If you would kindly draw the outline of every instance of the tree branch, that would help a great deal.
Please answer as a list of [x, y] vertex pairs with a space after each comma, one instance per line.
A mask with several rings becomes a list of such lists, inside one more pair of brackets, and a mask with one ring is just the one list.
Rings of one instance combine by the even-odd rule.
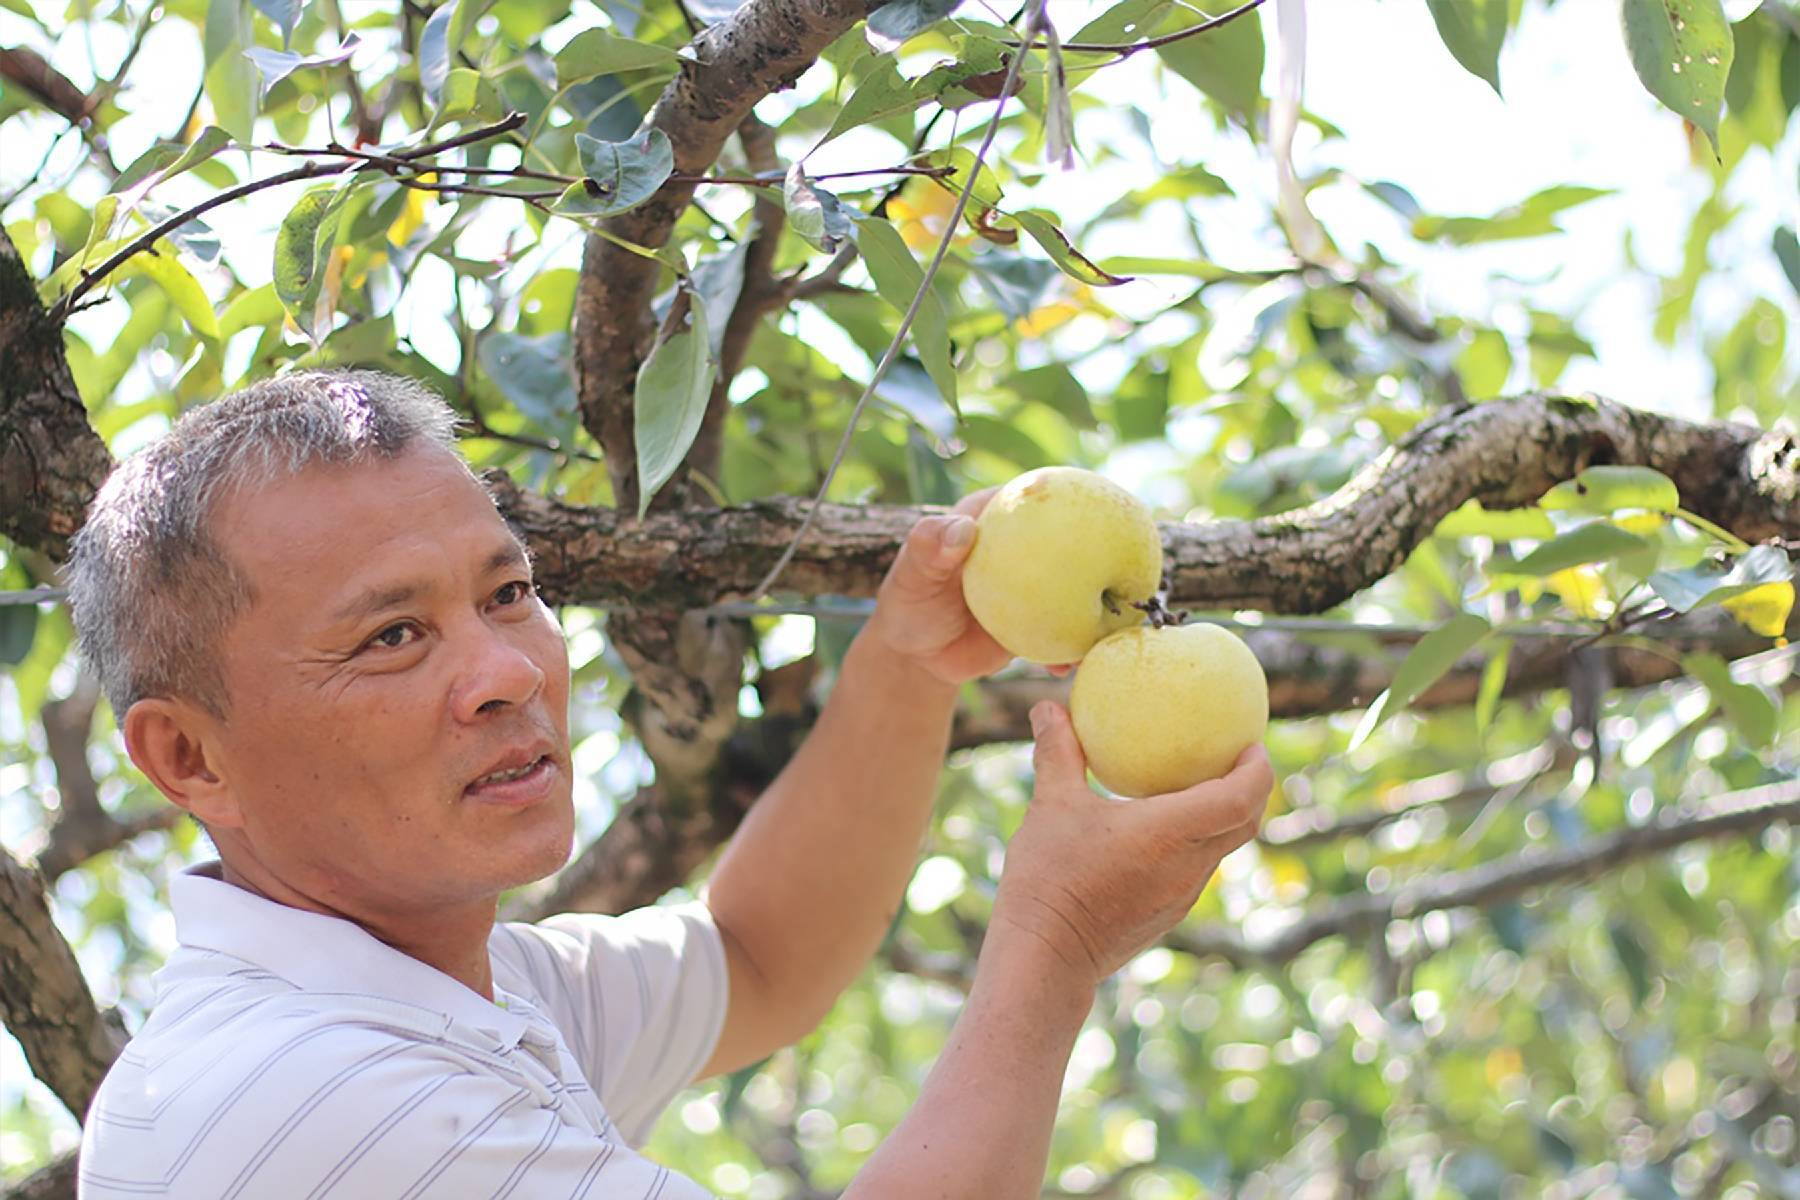
[[[1800, 444], [1791, 433], [1728, 423], [1701, 425], [1634, 409], [1611, 401], [1530, 394], [1446, 412], [1422, 424], [1331, 496], [1304, 508], [1251, 521], [1167, 522], [1162, 525], [1172, 602], [1200, 607], [1304, 614], [1327, 610], [1395, 570], [1448, 513], [1470, 498], [1496, 508], [1524, 506], [1589, 466], [1608, 463], [1652, 466], [1675, 480], [1684, 506], [1748, 541], [1800, 537]], [[780, 497], [703, 513], [655, 512], [638, 522], [628, 506], [600, 511], [564, 505], [489, 475], [503, 508], [530, 539], [547, 593], [559, 601], [694, 607], [749, 593], [792, 538], [807, 510], [806, 499]], [[801, 595], [872, 596], [912, 522], [934, 510], [924, 507], [823, 504], [815, 526], [783, 576], [784, 591]]]
[[[195, 218], [222, 205], [266, 189], [302, 180], [325, 177], [379, 165], [360, 158], [347, 157], [345, 161], [337, 163], [308, 162], [292, 170], [258, 180], [252, 180], [225, 190], [188, 209], [173, 215], [123, 247], [94, 269], [82, 271], [78, 282], [56, 302], [50, 313], [51, 319], [60, 325], [84, 296], [131, 257], [149, 250], [160, 239]], [[514, 112], [499, 122], [434, 143], [394, 154], [390, 157], [409, 165], [428, 156], [501, 135], [523, 125], [527, 119], [524, 114]]]
[[47, 1085], [79, 1120], [83, 1117], [105, 1072], [123, 1044], [123, 1032], [102, 1018], [72, 951], [52, 921], [42, 877], [0, 848], [0, 1022], [20, 1041], [33, 1074]]
[[34, 282], [5, 230], [0, 229], [0, 476], [0, 533], [25, 547], [40, 550], [61, 561], [112, 463], [105, 445], [91, 427], [65, 358], [59, 324], [48, 316], [38, 301]]
[[[702, 31], [691, 44], [693, 62], [686, 62], [650, 112], [646, 124], [669, 136], [678, 173], [697, 176], [710, 167], [731, 135], [763, 96], [792, 85], [817, 59], [822, 51], [878, 4], [873, 0], [749, 0], [727, 19]], [[603, 447], [619, 511], [634, 512], [638, 496], [632, 398], [636, 377], [655, 333], [651, 301], [660, 281], [659, 264], [603, 238], [588, 239], [576, 300], [576, 363], [582, 421]], [[670, 183], [645, 204], [603, 223], [607, 232], [639, 247], [662, 248], [694, 193], [693, 183]]]
[[1586, 881], [1633, 861], [1688, 843], [1733, 834], [1756, 833], [1775, 823], [1800, 821], [1800, 780], [1796, 778], [1728, 794], [1713, 802], [1666, 813], [1654, 824], [1621, 830], [1560, 849], [1529, 849], [1513, 857], [1461, 871], [1420, 876], [1382, 894], [1360, 893], [1306, 912], [1278, 932], [1252, 937], [1224, 924], [1173, 932], [1165, 944], [1197, 956], [1220, 956], [1245, 965], [1273, 966], [1287, 963], [1315, 943], [1334, 936], [1352, 936], [1378, 930], [1393, 921], [1420, 916], [1428, 912], [1492, 904], [1544, 886]]

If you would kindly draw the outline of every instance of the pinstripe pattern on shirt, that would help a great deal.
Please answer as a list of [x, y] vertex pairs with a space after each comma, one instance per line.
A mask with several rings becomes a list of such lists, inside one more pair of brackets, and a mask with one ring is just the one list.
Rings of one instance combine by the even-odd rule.
[[214, 880], [182, 876], [174, 896], [181, 946], [157, 978], [157, 1001], [150, 1018], [103, 1083], [85, 1132], [78, 1194], [86, 1200], [155, 1196], [229, 1200], [362, 1200], [366, 1197], [590, 1197], [594, 1200], [704, 1200], [693, 1182], [640, 1157], [630, 1146], [711, 1054], [724, 1016], [724, 961], [716, 930], [700, 905], [648, 910], [621, 918], [567, 916], [541, 926], [502, 925], [490, 940], [498, 1005], [380, 944], [349, 922], [284, 908]]

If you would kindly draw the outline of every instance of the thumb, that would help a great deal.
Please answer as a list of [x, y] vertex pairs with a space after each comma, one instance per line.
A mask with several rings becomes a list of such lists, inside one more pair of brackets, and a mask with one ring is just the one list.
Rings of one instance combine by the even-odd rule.
[[1085, 755], [1075, 735], [1068, 713], [1062, 706], [1050, 701], [1043, 701], [1033, 707], [1030, 716], [1034, 737], [1033, 767], [1040, 786], [1045, 782], [1064, 783], [1085, 783], [1086, 771]]
[[976, 532], [976, 522], [963, 514], [922, 518], [909, 532], [896, 564], [896, 573], [915, 584], [940, 585], [951, 579], [960, 568], [973, 546]]

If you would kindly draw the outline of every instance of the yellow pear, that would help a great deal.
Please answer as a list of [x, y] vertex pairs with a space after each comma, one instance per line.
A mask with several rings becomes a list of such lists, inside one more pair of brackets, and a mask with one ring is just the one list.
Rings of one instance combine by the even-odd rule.
[[1150, 599], [1161, 582], [1162, 541], [1148, 508], [1128, 491], [1093, 472], [1073, 467], [1048, 467], [1021, 474], [997, 491], [978, 519], [976, 541], [963, 569], [963, 592], [970, 611], [985, 630], [1013, 655], [1039, 663], [1076, 663], [1106, 634], [1140, 623], [1145, 616], [1131, 604]]
[[1243, 749], [1262, 739], [1269, 719], [1266, 676], [1245, 642], [1218, 625], [1198, 624], [1135, 628], [1111, 634], [1094, 646], [1077, 669], [1069, 706], [1075, 732], [1096, 778], [1117, 795], [1139, 797], [1176, 791], [1227, 773]]

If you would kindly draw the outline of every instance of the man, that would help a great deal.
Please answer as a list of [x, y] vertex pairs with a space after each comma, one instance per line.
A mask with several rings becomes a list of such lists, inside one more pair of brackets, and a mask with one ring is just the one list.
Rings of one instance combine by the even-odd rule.
[[[612, 1197], [681, 1200], [704, 1192], [632, 1150], [673, 1095], [693, 1080], [753, 1063], [810, 1030], [875, 950], [899, 903], [930, 810], [957, 687], [1007, 659], [963, 607], [959, 577], [979, 499], [910, 533], [810, 739], [751, 812], [711, 875], [703, 901], [610, 917], [572, 914], [536, 925], [496, 925], [497, 896], [560, 868], [572, 843], [567, 657], [560, 630], [533, 590], [528, 555], [453, 448], [450, 411], [416, 383], [370, 373], [287, 375], [186, 414], [165, 438], [118, 468], [98, 497], [70, 562], [71, 598], [82, 645], [115, 707], [131, 758], [161, 791], [206, 826], [220, 860], [178, 877], [172, 890], [180, 946], [158, 978], [155, 1010], [104, 1081], [85, 1125], [80, 1182], [83, 1197]], [[1066, 1058], [1100, 981], [1186, 913], [1220, 858], [1252, 835], [1271, 782], [1265, 754], [1253, 747], [1225, 780], [1127, 805], [1094, 795], [1065, 712], [1049, 704], [1034, 713], [1037, 776], [1033, 809], [1012, 842], [972, 993], [918, 1105], [857, 1176], [851, 1197], [1002, 1197], [1038, 1194]]]

